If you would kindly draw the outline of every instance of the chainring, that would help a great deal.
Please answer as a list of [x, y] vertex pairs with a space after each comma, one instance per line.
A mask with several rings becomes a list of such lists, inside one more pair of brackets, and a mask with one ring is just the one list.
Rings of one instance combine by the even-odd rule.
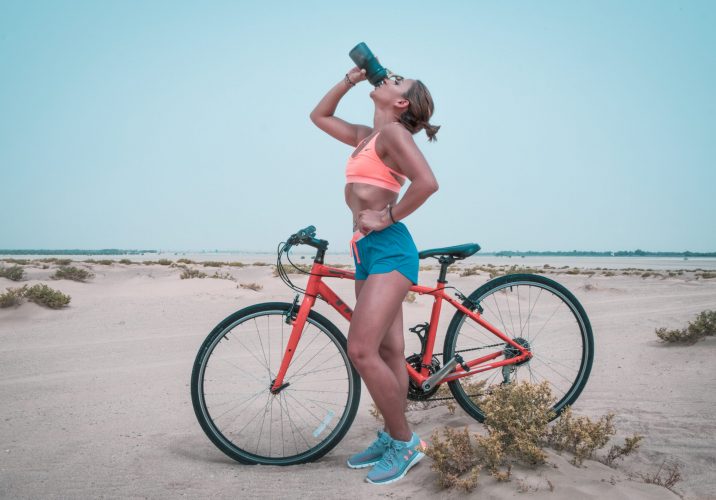
[[[440, 386], [436, 386], [426, 392], [411, 379], [410, 378], [407, 397], [410, 401], [423, 401], [428, 399], [436, 393]], [[415, 370], [419, 371], [422, 366], [422, 356], [419, 354], [414, 354], [405, 359]], [[436, 373], [441, 367], [439, 360], [435, 356], [432, 359], [431, 365], [427, 367], [430, 375]]]

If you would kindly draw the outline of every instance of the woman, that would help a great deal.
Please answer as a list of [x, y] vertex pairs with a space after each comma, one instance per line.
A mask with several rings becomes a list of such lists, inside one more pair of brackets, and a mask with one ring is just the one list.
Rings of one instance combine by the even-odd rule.
[[[326, 94], [310, 115], [313, 122], [331, 136], [355, 148], [346, 168], [345, 200], [352, 213], [354, 236], [351, 245], [356, 267], [355, 293], [357, 299], [350, 326], [348, 341], [349, 356], [384, 418], [385, 428], [366, 450], [349, 458], [347, 463], [352, 469], [373, 466], [366, 480], [377, 485], [398, 481], [424, 456], [420, 448], [422, 441], [410, 429], [405, 416], [408, 387], [408, 376], [405, 364], [402, 312], [402, 303], [411, 285], [418, 283], [418, 252], [406, 227], [400, 221], [415, 211], [438, 189], [438, 184], [428, 164], [413, 140], [413, 134], [425, 129], [430, 141], [434, 140], [439, 127], [430, 125], [429, 120], [433, 112], [433, 102], [428, 90], [420, 81], [404, 79], [396, 75], [387, 78], [370, 93], [375, 106], [373, 127], [351, 124], [334, 116], [339, 100], [356, 84], [366, 79], [365, 71], [355, 67]], [[407, 177], [411, 182], [399, 202], [398, 194]]]

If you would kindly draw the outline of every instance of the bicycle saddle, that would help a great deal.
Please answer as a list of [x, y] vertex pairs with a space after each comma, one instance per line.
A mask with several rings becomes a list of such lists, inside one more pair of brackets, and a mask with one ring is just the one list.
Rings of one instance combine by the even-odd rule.
[[480, 250], [480, 246], [474, 242], [469, 244], [464, 244], [447, 247], [438, 248], [421, 251], [419, 253], [419, 259], [425, 259], [423, 258], [442, 256], [444, 255], [453, 257], [456, 259], [463, 259], [474, 254]]

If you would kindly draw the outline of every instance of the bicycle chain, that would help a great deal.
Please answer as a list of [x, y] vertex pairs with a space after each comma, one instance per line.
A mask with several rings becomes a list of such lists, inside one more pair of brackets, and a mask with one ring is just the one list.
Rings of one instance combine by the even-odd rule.
[[[456, 353], [466, 352], [484, 349], [496, 347], [500, 347], [505, 345], [505, 343], [497, 343], [499, 344], [488, 345], [480, 347], [473, 348], [456, 351]], [[424, 401], [427, 402], [432, 401], [453, 400], [453, 397], [445, 397], [443, 398], [430, 398]], [[437, 353], [433, 356], [439, 356], [444, 353]], [[477, 394], [473, 395], [468, 395], [469, 397], [478, 396]]]

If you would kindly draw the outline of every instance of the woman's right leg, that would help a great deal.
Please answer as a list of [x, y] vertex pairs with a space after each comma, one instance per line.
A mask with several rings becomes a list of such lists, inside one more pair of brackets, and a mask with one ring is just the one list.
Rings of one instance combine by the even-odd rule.
[[364, 381], [373, 400], [380, 410], [393, 438], [402, 441], [410, 441], [412, 434], [404, 414], [407, 391], [402, 390], [405, 386], [405, 372], [398, 378], [391, 367], [397, 364], [393, 362], [390, 367], [379, 354], [380, 347], [402, 306], [402, 302], [412, 283], [398, 271], [369, 275], [354, 309], [348, 336], [348, 353], [355, 367]]
[[[406, 395], [405, 404], [407, 408], [407, 397], [409, 382], [409, 378], [405, 364], [405, 344], [404, 339], [402, 305], [401, 306], [379, 348], [379, 353], [381, 357], [392, 370], [401, 387], [401, 393]], [[365, 280], [355, 280], [355, 293], [357, 301], [363, 287]], [[386, 424], [383, 430], [390, 435], [390, 430]]]

